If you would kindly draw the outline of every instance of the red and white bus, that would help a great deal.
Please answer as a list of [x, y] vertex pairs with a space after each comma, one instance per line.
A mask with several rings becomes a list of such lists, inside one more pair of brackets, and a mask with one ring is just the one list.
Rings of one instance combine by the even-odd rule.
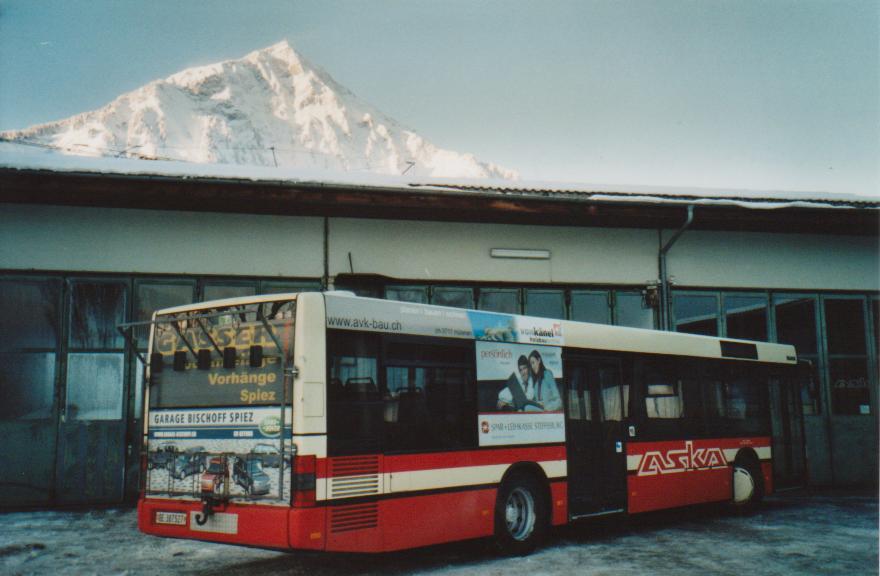
[[158, 311], [152, 321], [146, 385], [142, 492], [138, 509], [140, 530], [150, 534], [282, 549], [382, 552], [479, 537], [494, 537], [502, 550], [519, 554], [533, 549], [550, 527], [597, 515], [642, 512], [721, 500], [747, 506], [774, 490], [774, 482], [794, 484], [803, 476], [804, 460], [796, 352], [791, 346], [555, 320], [358, 297], [330, 292], [277, 295], [208, 302]]

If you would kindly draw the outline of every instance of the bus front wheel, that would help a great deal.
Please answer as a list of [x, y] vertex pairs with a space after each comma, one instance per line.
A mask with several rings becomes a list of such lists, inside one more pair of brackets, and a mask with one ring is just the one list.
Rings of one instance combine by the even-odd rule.
[[523, 555], [533, 551], [546, 534], [549, 522], [544, 493], [539, 482], [532, 476], [524, 474], [515, 474], [505, 480], [499, 488], [495, 510], [495, 543], [502, 553], [514, 555]]

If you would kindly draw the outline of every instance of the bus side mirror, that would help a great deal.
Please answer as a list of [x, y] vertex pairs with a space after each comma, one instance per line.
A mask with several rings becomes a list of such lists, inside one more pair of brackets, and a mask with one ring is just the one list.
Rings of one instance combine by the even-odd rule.
[[263, 361], [263, 350], [262, 346], [255, 345], [250, 347], [250, 366], [256, 368], [262, 367]]
[[150, 356], [150, 361], [149, 361], [151, 373], [156, 374], [161, 373], [163, 368], [163, 355], [158, 352], [153, 352]]

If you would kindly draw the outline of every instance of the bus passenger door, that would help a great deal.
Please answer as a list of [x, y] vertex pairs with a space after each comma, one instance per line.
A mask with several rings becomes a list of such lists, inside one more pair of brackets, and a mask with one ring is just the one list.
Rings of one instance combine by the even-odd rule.
[[614, 360], [589, 360], [573, 359], [566, 364], [566, 395], [569, 516], [573, 518], [623, 510], [625, 506], [626, 492], [626, 461], [624, 441], [624, 392], [621, 384], [619, 363]]

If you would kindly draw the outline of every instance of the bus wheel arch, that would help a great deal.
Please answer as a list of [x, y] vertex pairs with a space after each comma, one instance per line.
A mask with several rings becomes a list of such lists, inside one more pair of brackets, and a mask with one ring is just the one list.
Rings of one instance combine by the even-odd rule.
[[534, 550], [544, 538], [549, 530], [551, 513], [549, 484], [543, 471], [537, 464], [524, 462], [512, 465], [505, 473], [498, 488], [494, 518], [494, 534], [495, 544], [502, 553], [513, 555], [524, 555]]
[[754, 450], [750, 448], [742, 448], [738, 452], [732, 465], [732, 501], [735, 506], [745, 508], [752, 507], [760, 503], [764, 495], [764, 480], [761, 469], [760, 460]]

